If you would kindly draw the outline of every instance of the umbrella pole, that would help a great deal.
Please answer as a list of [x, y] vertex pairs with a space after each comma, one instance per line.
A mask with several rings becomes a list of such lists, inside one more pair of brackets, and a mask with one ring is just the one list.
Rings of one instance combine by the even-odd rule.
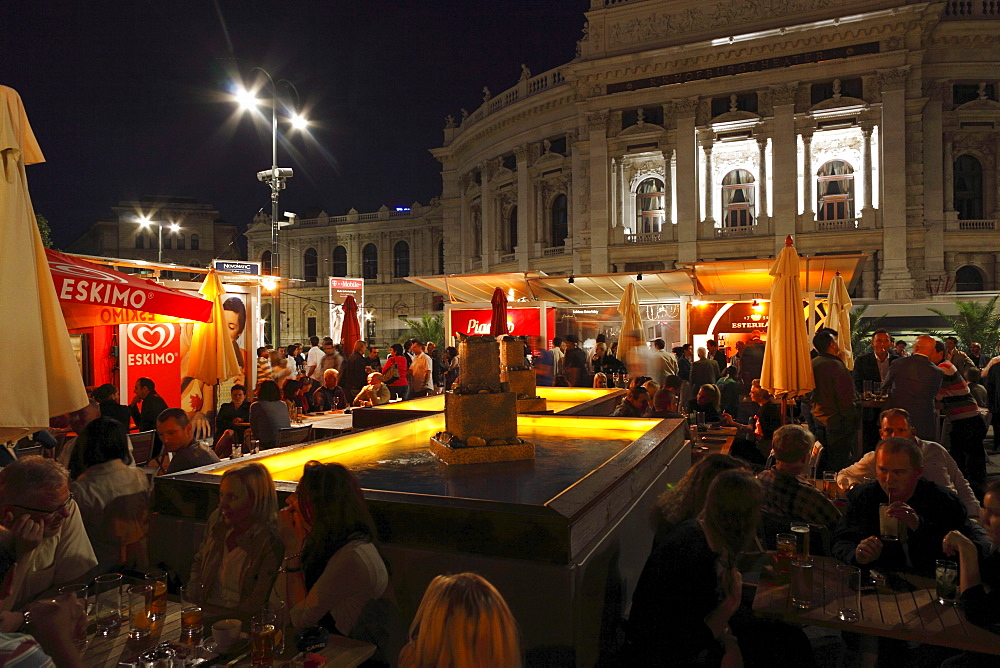
[[787, 422], [787, 408], [788, 404], [787, 395], [782, 395], [781, 402], [781, 419], [780, 423], [783, 427]]

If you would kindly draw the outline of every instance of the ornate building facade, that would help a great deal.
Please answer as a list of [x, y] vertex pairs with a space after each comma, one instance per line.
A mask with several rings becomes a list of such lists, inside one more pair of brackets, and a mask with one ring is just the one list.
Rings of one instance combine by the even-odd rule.
[[485, 88], [482, 107], [446, 120], [443, 146], [432, 151], [441, 163], [445, 272], [454, 273], [542, 270], [551, 273], [602, 273], [673, 268], [676, 262], [773, 257], [787, 234], [795, 235], [799, 252], [808, 254], [863, 253], [870, 255], [855, 297], [899, 301], [949, 290], [997, 290], [1000, 286], [1000, 179], [996, 178], [1000, 142], [1000, 7], [997, 3], [882, 0], [592, 0], [576, 60], [534, 77], [523, 65], [520, 81], [496, 96]]
[[[329, 334], [329, 277], [365, 278], [364, 303], [359, 305], [365, 314], [366, 339], [385, 345], [395, 342], [408, 328], [401, 318], [414, 318], [441, 308], [442, 299], [407, 281], [406, 276], [443, 274], [445, 249], [440, 205], [436, 199], [426, 206], [416, 202], [410, 207], [392, 211], [383, 205], [377, 212], [359, 213], [353, 209], [345, 216], [329, 216], [322, 212], [316, 217], [298, 219], [281, 229], [279, 237], [280, 274], [284, 277], [298, 279], [294, 286], [281, 291], [281, 343], [304, 342], [312, 335], [324, 336]], [[259, 213], [247, 231], [249, 260], [261, 262], [266, 274], [271, 270], [271, 236], [270, 217]], [[271, 320], [271, 305], [265, 296], [262, 313], [265, 320]]]

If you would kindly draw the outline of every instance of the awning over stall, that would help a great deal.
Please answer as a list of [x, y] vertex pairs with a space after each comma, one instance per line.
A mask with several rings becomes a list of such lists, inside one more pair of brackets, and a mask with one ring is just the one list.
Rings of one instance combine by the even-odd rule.
[[46, 255], [57, 295], [67, 324], [70, 329], [95, 326], [154, 321], [161, 316], [209, 323], [212, 317], [212, 302], [171, 289], [154, 282], [79, 259], [47, 248]]
[[[691, 273], [699, 295], [748, 295], [757, 294], [766, 295], [770, 293], [772, 276], [768, 273], [775, 262], [775, 258], [753, 259], [690, 263], [679, 263], [677, 267]], [[807, 293], [825, 294], [836, 273], [840, 271], [849, 291], [854, 289], [861, 275], [864, 264], [868, 256], [863, 254], [839, 255], [799, 256], [801, 290]]]

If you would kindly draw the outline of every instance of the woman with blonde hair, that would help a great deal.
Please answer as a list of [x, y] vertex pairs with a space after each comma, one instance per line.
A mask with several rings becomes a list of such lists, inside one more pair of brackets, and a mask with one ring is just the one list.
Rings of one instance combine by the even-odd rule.
[[475, 573], [462, 573], [454, 575], [439, 575], [429, 584], [410, 628], [410, 641], [399, 654], [400, 668], [428, 668], [442, 666], [453, 668], [504, 668], [522, 666], [519, 628], [502, 596], [491, 583]]
[[282, 545], [277, 532], [277, 500], [275, 486], [270, 473], [262, 464], [254, 462], [236, 466], [225, 471], [221, 477], [219, 507], [210, 515], [204, 539], [195, 557], [188, 585], [193, 597], [203, 603], [257, 614], [268, 597], [282, 559]]

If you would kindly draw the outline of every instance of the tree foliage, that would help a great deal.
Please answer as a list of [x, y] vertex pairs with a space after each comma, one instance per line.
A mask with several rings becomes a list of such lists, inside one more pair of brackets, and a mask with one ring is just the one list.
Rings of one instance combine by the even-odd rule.
[[444, 318], [443, 314], [422, 314], [419, 320], [404, 318], [402, 320], [409, 328], [408, 332], [403, 336], [400, 342], [406, 338], [415, 338], [425, 343], [429, 341], [433, 342], [439, 347], [443, 347], [444, 343]]
[[959, 348], [964, 351], [968, 351], [969, 344], [973, 342], [980, 343], [984, 352], [989, 355], [996, 351], [1000, 338], [1000, 318], [995, 309], [999, 296], [995, 296], [985, 303], [958, 301], [954, 302], [959, 313], [955, 316], [949, 316], [937, 309], [929, 308], [927, 309], [946, 321], [950, 328], [933, 333], [938, 336], [954, 336], [959, 339]]
[[39, 214], [36, 214], [36, 222], [43, 244], [45, 248], [53, 248], [51, 237], [51, 229], [48, 220], [43, 216]]
[[850, 310], [852, 352], [855, 359], [872, 351], [871, 339], [875, 330], [880, 328], [885, 315], [865, 318], [864, 315], [869, 306], [863, 305]]

